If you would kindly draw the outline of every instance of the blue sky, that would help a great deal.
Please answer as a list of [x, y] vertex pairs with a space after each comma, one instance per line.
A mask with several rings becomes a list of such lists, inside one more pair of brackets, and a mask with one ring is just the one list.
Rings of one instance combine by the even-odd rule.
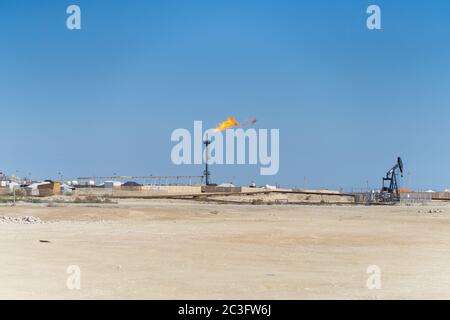
[[[91, 175], [168, 175], [201, 174], [202, 166], [175, 166], [170, 162], [171, 132], [177, 128], [192, 128], [194, 120], [201, 120], [211, 128], [231, 114], [239, 120], [257, 117], [257, 128], [280, 128], [280, 171], [275, 177], [261, 177], [257, 166], [213, 166], [212, 170], [214, 182], [277, 184], [302, 187], [306, 181], [307, 187], [353, 188], [369, 186], [378, 188], [382, 177], [399, 155], [403, 157], [409, 178], [403, 185], [420, 189], [450, 189], [450, 158], [448, 121], [450, 117], [450, 3], [446, 1], [288, 1], [284, 0], [172, 1], [126, 1], [122, 0], [58, 1], [0, 1], [0, 78], [1, 142], [0, 171], [24, 176], [31, 172], [33, 178], [56, 178], [61, 171], [64, 177]], [[82, 31], [69, 31], [66, 27], [66, 8], [71, 4], [80, 5], [82, 12]], [[371, 4], [380, 5], [382, 12], [382, 31], [369, 31], [366, 27], [366, 8]]]

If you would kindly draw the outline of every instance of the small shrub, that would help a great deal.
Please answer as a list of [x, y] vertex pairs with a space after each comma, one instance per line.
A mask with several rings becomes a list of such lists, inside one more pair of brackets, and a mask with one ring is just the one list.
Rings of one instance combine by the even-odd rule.
[[253, 199], [251, 203], [253, 205], [259, 205], [263, 204], [264, 201], [261, 199]]

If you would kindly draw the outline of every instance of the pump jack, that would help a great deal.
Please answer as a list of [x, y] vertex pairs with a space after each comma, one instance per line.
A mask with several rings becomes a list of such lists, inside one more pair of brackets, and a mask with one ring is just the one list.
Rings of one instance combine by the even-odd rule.
[[397, 162], [386, 174], [386, 176], [382, 178], [382, 188], [380, 194], [380, 200], [384, 202], [395, 202], [400, 201], [400, 195], [397, 177], [398, 171], [403, 178], [403, 163], [402, 159], [398, 156]]

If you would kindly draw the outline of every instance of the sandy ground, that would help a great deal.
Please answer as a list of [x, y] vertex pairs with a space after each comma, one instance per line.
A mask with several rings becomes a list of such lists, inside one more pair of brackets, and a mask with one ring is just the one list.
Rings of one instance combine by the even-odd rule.
[[[126, 200], [117, 204], [101, 205], [69, 205], [51, 206], [36, 204], [0, 207], [0, 216], [35, 216], [46, 222], [32, 225], [0, 224], [0, 298], [56, 299], [209, 299], [414, 299], [450, 299], [450, 207], [363, 207], [219, 205], [185, 201], [154, 201]], [[377, 265], [381, 271], [381, 290], [368, 290], [366, 283], [368, 278], [367, 267]], [[66, 269], [72, 265], [80, 266], [81, 274], [81, 290], [70, 290], [66, 283], [69, 276]]]

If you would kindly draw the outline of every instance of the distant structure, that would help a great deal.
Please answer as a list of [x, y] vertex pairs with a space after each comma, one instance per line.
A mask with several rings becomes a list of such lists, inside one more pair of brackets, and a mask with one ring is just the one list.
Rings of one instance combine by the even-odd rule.
[[208, 136], [206, 136], [206, 140], [204, 141], [205, 147], [205, 154], [206, 154], [204, 175], [205, 179], [205, 183], [208, 187], [210, 184], [209, 178], [210, 176], [210, 172], [208, 166], [208, 147], [211, 143], [211, 140], [208, 139]]
[[135, 181], [136, 180], [141, 181], [141, 185], [156, 185], [154, 186], [162, 185], [190, 185], [197, 184], [193, 182], [196, 182], [202, 184], [203, 182], [204, 176], [183, 175], [173, 176], [127, 176], [116, 175], [112, 176], [90, 176], [78, 177], [77, 180], [72, 181], [70, 185], [81, 187], [117, 187], [122, 185], [127, 182]]

